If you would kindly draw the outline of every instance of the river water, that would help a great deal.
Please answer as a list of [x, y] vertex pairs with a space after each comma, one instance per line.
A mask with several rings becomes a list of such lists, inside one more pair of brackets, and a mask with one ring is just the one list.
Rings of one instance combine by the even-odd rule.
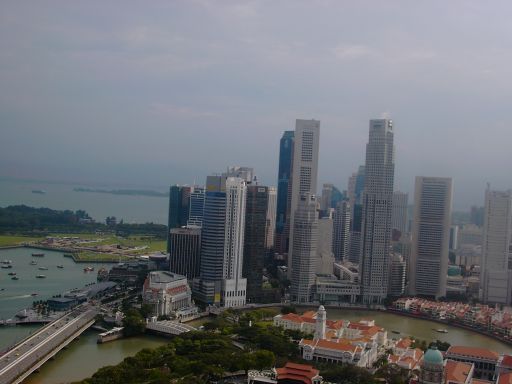
[[[0, 180], [0, 207], [22, 204], [36, 208], [43, 207], [59, 210], [69, 209], [74, 211], [80, 209], [85, 210], [93, 219], [103, 222], [107, 216], [115, 216], [118, 220], [122, 219], [127, 223], [142, 223], [151, 222], [161, 224], [167, 224], [168, 206], [168, 198], [163, 197], [117, 195], [104, 193], [82, 192], [72, 191], [77, 187], [87, 187], [95, 189], [120, 189], [119, 187], [105, 186], [92, 186], [24, 181]], [[45, 190], [46, 194], [34, 194], [31, 190]], [[160, 192], [167, 192], [166, 188], [148, 188]], [[139, 187], [133, 189], [143, 189]]]
[[[10, 318], [20, 309], [30, 306], [34, 299], [47, 299], [53, 295], [75, 287], [81, 287], [96, 280], [96, 273], [83, 273], [84, 264], [76, 264], [60, 252], [44, 251], [46, 257], [36, 258], [31, 256], [32, 250], [27, 248], [0, 250], [0, 260], [12, 260], [14, 268], [10, 269], [0, 269], [0, 288], [5, 288], [0, 293], [0, 318]], [[131, 356], [143, 348], [152, 348], [166, 343], [166, 339], [148, 336], [124, 339], [100, 345], [96, 344], [96, 332], [88, 331], [77, 340], [70, 344], [69, 348], [60, 352], [53, 361], [49, 361], [39, 372], [31, 376], [25, 383], [34, 384], [46, 384], [65, 383], [82, 379], [91, 376], [95, 371], [103, 366], [117, 364], [126, 357]], [[327, 318], [332, 319], [345, 319], [356, 321], [362, 318], [375, 319], [376, 323], [388, 330], [389, 337], [399, 337], [390, 330], [401, 331], [401, 336], [410, 335], [430, 341], [438, 339], [456, 345], [463, 345], [488, 348], [500, 352], [512, 353], [512, 347], [490, 338], [462, 329], [438, 324], [430, 321], [408, 318], [393, 314], [380, 312], [338, 309], [327, 309]], [[0, 350], [19, 340], [35, 330], [38, 326], [19, 326], [15, 327], [0, 327]], [[10, 271], [15, 271], [21, 280], [14, 281], [6, 274]], [[47, 279], [36, 279], [35, 275], [41, 273], [47, 275]], [[436, 332], [437, 328], [446, 328], [449, 332], [445, 334]], [[35, 267], [29, 264], [31, 260], [36, 260], [39, 264]], [[46, 266], [49, 270], [39, 271], [38, 266]], [[60, 264], [64, 265], [63, 270], [55, 267]], [[31, 297], [30, 293], [38, 293], [38, 297]], [[103, 265], [90, 264], [97, 268]]]

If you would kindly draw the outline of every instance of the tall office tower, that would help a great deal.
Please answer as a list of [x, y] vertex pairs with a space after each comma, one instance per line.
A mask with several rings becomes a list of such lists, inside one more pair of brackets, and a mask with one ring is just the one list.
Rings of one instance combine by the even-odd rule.
[[401, 235], [407, 232], [407, 223], [408, 201], [408, 194], [400, 191], [394, 191], [393, 194], [392, 229], [400, 231]]
[[362, 195], [364, 188], [366, 170], [365, 172], [365, 166], [361, 166], [359, 166], [358, 171], [353, 173], [349, 178], [347, 195], [349, 204], [351, 208], [351, 224], [349, 240], [349, 261], [357, 264], [360, 262], [361, 244], [362, 209]]
[[251, 183], [256, 180], [255, 179], [254, 169], [250, 167], [236, 166], [231, 166], [227, 168], [227, 172], [222, 174], [225, 178], [230, 177], [235, 177], [243, 179], [246, 183]]
[[324, 217], [319, 219], [318, 220], [318, 229], [317, 252], [317, 264], [316, 273], [325, 275], [327, 274], [331, 275], [333, 273], [334, 255], [332, 251], [333, 235], [333, 219], [330, 217]]
[[320, 201], [320, 206], [321, 216], [322, 216], [326, 214], [329, 208], [331, 208], [331, 204], [334, 187], [334, 184], [324, 183], [323, 185], [321, 198]]
[[245, 224], [245, 218], [247, 187], [245, 179], [236, 177], [228, 177], [225, 182], [226, 194], [226, 212], [225, 231], [224, 250], [223, 283], [222, 302], [225, 307], [236, 307], [245, 305], [246, 297], [247, 279], [242, 277]]
[[191, 187], [185, 186], [174, 185], [170, 187], [169, 205], [168, 216], [168, 237], [167, 252], [170, 253], [170, 238], [169, 233], [170, 229], [179, 227], [187, 225]]
[[361, 255], [361, 240], [362, 218], [363, 208], [361, 204], [355, 204], [351, 209], [352, 220], [350, 225], [349, 248], [349, 261], [356, 264], [359, 264]]
[[365, 179], [364, 183], [361, 240], [360, 282], [361, 282], [362, 299], [364, 303], [379, 303], [387, 296], [389, 275], [392, 205], [394, 173], [394, 159], [393, 128], [392, 121], [387, 119], [370, 120], [369, 139], [366, 149]]
[[251, 185], [247, 187], [247, 193], [245, 223], [245, 230], [243, 264], [243, 275], [247, 280], [247, 302], [260, 302], [262, 297], [263, 269], [266, 250], [267, 220], [269, 200], [269, 187], [261, 186]]
[[335, 208], [338, 202], [345, 200], [346, 198], [345, 193], [346, 195], [346, 191], [340, 191], [337, 187], [333, 186], [332, 191], [330, 204], [330, 208]]
[[288, 252], [289, 240], [289, 234], [291, 199], [291, 183], [293, 164], [294, 138], [295, 131], [285, 131], [280, 141], [279, 165], [278, 174], [276, 217], [276, 226], [275, 247], [276, 253], [283, 254]]
[[306, 303], [310, 302], [311, 296], [311, 289], [315, 281], [315, 275], [317, 263], [318, 220], [317, 206], [318, 204], [315, 196], [308, 193], [304, 193], [299, 200], [293, 218], [293, 236], [290, 243], [293, 248], [291, 287], [291, 302]]
[[275, 187], [268, 187], [268, 209], [267, 207], [266, 233], [265, 246], [267, 250], [274, 249], [276, 232], [276, 215], [277, 195], [277, 191]]
[[170, 231], [170, 242], [171, 246], [170, 259], [170, 271], [185, 276], [190, 280], [199, 276], [200, 272], [201, 240], [201, 228], [197, 227], [189, 226], [190, 227], [172, 228]]
[[187, 222], [187, 225], [199, 226], [200, 228], [202, 225], [204, 211], [205, 189], [202, 187], [194, 186], [191, 191], [190, 195], [189, 214]]
[[332, 245], [334, 257], [337, 262], [349, 261], [350, 231], [350, 222], [351, 214], [350, 203], [347, 201], [341, 201], [337, 203], [334, 213], [333, 222], [333, 228]]
[[226, 178], [222, 176], [208, 176], [207, 180], [201, 244], [201, 280], [194, 283], [196, 294], [202, 301], [208, 304], [220, 304], [226, 307], [241, 306], [245, 304], [246, 286], [246, 279], [242, 277], [243, 249], [245, 225], [246, 184], [243, 179], [230, 177]]
[[457, 250], [458, 246], [458, 238], [459, 226], [457, 225], [451, 225], [450, 230], [449, 245], [449, 249], [454, 251]]
[[485, 196], [485, 207], [484, 230], [482, 250], [482, 266], [480, 278], [481, 282], [482, 300], [486, 303], [498, 303], [508, 305], [512, 304], [512, 190], [504, 192], [498, 191], [491, 191], [488, 186]]
[[397, 254], [391, 254], [390, 269], [389, 292], [389, 295], [396, 297], [400, 296], [404, 293], [406, 281], [406, 263], [401, 255]]
[[409, 293], [413, 295], [431, 296], [437, 298], [446, 296], [446, 282], [448, 267], [449, 245], [449, 238], [451, 219], [452, 193], [452, 178], [426, 177], [416, 177], [415, 185], [414, 218], [412, 234], [411, 273], [409, 277]]
[[471, 206], [470, 217], [470, 223], [478, 226], [481, 227], [484, 225], [485, 209], [484, 207]]
[[[293, 232], [295, 227], [294, 222], [294, 216], [298, 206], [299, 202], [304, 194], [316, 195], [318, 163], [320, 126], [320, 122], [316, 120], [303, 120], [297, 119], [296, 124], [293, 163], [293, 170], [291, 194], [290, 240], [294, 240]], [[292, 276], [294, 244], [290, 241], [288, 252], [288, 277]]]

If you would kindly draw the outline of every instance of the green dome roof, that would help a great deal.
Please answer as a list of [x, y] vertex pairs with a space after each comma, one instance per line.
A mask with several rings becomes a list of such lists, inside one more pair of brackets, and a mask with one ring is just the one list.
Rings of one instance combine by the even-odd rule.
[[454, 265], [450, 265], [449, 267], [448, 265], [448, 276], [457, 276], [461, 275], [461, 268], [458, 266]]
[[436, 346], [431, 346], [424, 355], [423, 359], [425, 363], [440, 365], [443, 365], [443, 357], [442, 353], [438, 350]]

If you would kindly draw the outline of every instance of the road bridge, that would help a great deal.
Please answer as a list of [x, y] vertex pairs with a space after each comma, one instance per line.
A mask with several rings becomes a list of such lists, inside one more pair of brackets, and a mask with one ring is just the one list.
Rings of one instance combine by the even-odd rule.
[[33, 372], [40, 367], [93, 324], [98, 311], [95, 307], [86, 305], [77, 308], [65, 315], [42, 328], [32, 335], [21, 341], [0, 357], [0, 383], [4, 384], [19, 384]]

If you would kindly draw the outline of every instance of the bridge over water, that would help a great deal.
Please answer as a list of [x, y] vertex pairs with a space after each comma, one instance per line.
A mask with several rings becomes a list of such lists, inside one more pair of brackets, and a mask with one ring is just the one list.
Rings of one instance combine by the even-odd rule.
[[40, 367], [93, 324], [98, 311], [95, 307], [86, 305], [77, 308], [66, 315], [46, 325], [31, 335], [14, 346], [7, 352], [0, 357], [0, 383], [5, 384], [16, 384], [20, 383], [34, 371]]

